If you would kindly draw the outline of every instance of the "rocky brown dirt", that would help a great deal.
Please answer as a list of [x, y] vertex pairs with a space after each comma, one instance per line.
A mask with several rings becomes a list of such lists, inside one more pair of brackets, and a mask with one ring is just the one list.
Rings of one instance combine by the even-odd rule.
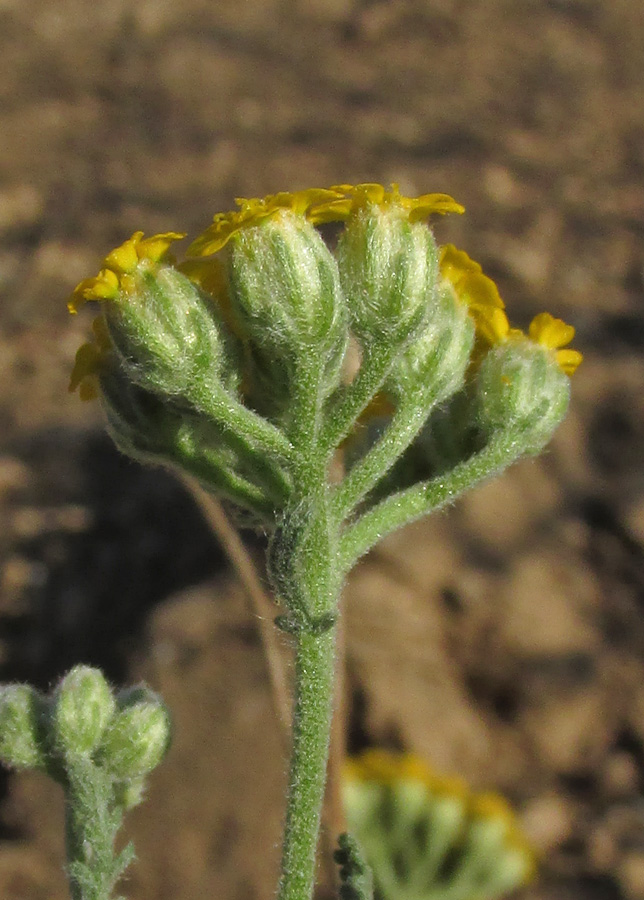
[[[390, 538], [353, 573], [345, 599], [351, 748], [374, 744], [412, 749], [442, 768], [508, 794], [542, 856], [541, 879], [521, 896], [531, 900], [639, 900], [644, 897], [644, 391], [642, 276], [644, 241], [644, 7], [631, 0], [220, 0], [140, 0], [135, 4], [114, 0], [0, 0], [0, 662], [3, 679], [28, 679], [44, 687], [76, 661], [100, 664], [118, 682], [143, 677], [165, 694], [178, 726], [170, 759], [152, 780], [148, 801], [129, 821], [140, 859], [123, 891], [133, 900], [195, 900], [212, 895], [241, 900], [270, 898], [274, 887], [285, 765], [254, 620], [194, 502], [172, 477], [122, 460], [102, 433], [100, 411], [66, 394], [68, 371], [89, 319], [67, 317], [63, 299], [79, 279], [94, 271], [101, 256], [136, 229], [194, 231], [239, 196], [341, 182], [399, 181], [404, 192], [447, 191], [465, 204], [468, 214], [437, 223], [437, 234], [466, 248], [494, 278], [519, 325], [544, 308], [575, 323], [586, 360], [574, 379], [571, 413], [545, 456], [519, 465], [445, 513]], [[65, 898], [58, 790], [36, 776], [6, 776], [0, 818], [0, 895], [8, 900]]]

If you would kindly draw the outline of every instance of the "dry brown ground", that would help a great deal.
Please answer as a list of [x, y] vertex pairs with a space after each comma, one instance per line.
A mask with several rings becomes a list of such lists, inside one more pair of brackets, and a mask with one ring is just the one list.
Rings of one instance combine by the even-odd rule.
[[[101, 663], [115, 680], [144, 676], [164, 693], [177, 721], [177, 738], [168, 761], [153, 779], [148, 803], [130, 819], [141, 860], [125, 889], [130, 900], [267, 899], [273, 891], [284, 766], [254, 622], [193, 502], [170, 477], [121, 460], [101, 433], [100, 413], [65, 394], [69, 368], [88, 321], [67, 317], [62, 299], [78, 280], [96, 269], [98, 257], [135, 230], [197, 229], [237, 196], [347, 181], [399, 181], [405, 192], [449, 191], [467, 206], [467, 216], [439, 223], [440, 239], [456, 241], [484, 263], [521, 324], [544, 307], [574, 322], [586, 361], [575, 378], [572, 413], [547, 453], [475, 492], [448, 513], [391, 538], [354, 573], [345, 600], [353, 742], [407, 747], [480, 786], [498, 787], [511, 796], [544, 860], [541, 881], [523, 895], [534, 900], [638, 900], [644, 896], [644, 568], [644, 314], [642, 306], [644, 194], [644, 6], [630, 0], [137, 0], [0, 0], [0, 560], [1, 675], [47, 684], [74, 661]], [[56, 900], [65, 896], [61, 874], [60, 799], [55, 788], [35, 777], [9, 778], [1, 814], [0, 895], [7, 900]]]

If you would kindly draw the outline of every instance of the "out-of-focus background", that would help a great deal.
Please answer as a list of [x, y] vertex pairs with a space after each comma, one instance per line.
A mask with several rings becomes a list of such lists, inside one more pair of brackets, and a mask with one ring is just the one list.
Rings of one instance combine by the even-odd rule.
[[[632, 0], [302, 0], [0, 0], [0, 675], [46, 686], [74, 662], [100, 663], [114, 680], [147, 679], [169, 701], [178, 731], [168, 762], [152, 778], [148, 803], [129, 818], [140, 858], [124, 890], [131, 900], [265, 900], [274, 890], [285, 765], [255, 621], [196, 505], [176, 479], [122, 459], [104, 436], [99, 408], [67, 394], [68, 373], [91, 316], [68, 317], [64, 300], [79, 279], [96, 272], [101, 256], [136, 230], [200, 230], [236, 196], [359, 181], [399, 182], [404, 193], [449, 192], [467, 207], [467, 215], [436, 222], [437, 237], [462, 245], [497, 281], [515, 322], [522, 325], [544, 308], [574, 323], [585, 363], [574, 377], [572, 411], [545, 456], [521, 463], [450, 510], [388, 540], [355, 571], [345, 596], [351, 747], [374, 745], [413, 750], [447, 771], [508, 794], [542, 858], [541, 878], [521, 896], [535, 900], [636, 900], [644, 897], [644, 396], [642, 276], [644, 223], [644, 6]], [[36, 776], [4, 777], [0, 810], [0, 895], [7, 900], [63, 899], [61, 805], [57, 788]]]

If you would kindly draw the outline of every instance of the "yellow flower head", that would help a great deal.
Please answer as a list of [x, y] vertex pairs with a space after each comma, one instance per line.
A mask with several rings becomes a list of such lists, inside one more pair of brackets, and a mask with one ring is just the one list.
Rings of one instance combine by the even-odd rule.
[[268, 218], [286, 211], [312, 219], [310, 211], [342, 196], [336, 189], [320, 189], [314, 188], [296, 192], [281, 192], [261, 198], [237, 198], [235, 201], [240, 209], [215, 215], [213, 222], [188, 248], [188, 255], [197, 256], [207, 256], [218, 252], [238, 232], [244, 229], [256, 226]]
[[466, 252], [458, 249], [454, 245], [448, 244], [440, 248], [440, 271], [442, 278], [450, 284], [459, 300], [466, 304], [476, 325], [477, 334], [487, 339], [489, 343], [494, 343], [498, 340], [497, 333], [502, 332], [507, 319], [503, 311], [504, 305], [494, 281], [483, 274], [480, 264], [470, 258]]
[[432, 796], [452, 800], [462, 805], [464, 821], [494, 824], [502, 829], [505, 845], [510, 849], [517, 852], [524, 862], [524, 882], [529, 881], [535, 872], [535, 855], [519, 826], [516, 815], [503, 796], [492, 792], [475, 793], [463, 778], [436, 773], [423, 759], [411, 754], [396, 754], [381, 750], [370, 750], [358, 757], [352, 758], [345, 763], [344, 779], [348, 783], [365, 783], [390, 788], [409, 782], [415, 782], [428, 791], [428, 802]]
[[487, 348], [510, 339], [529, 339], [554, 353], [557, 363], [565, 374], [572, 375], [583, 359], [582, 354], [573, 349], [561, 349], [574, 338], [575, 328], [547, 313], [538, 314], [531, 322], [527, 336], [519, 329], [511, 328], [504, 305], [494, 281], [483, 274], [481, 266], [464, 252], [449, 244], [441, 247], [440, 268], [442, 277], [451, 284], [458, 298], [466, 303], [475, 322], [477, 338]]
[[521, 329], [511, 328], [505, 314], [494, 322], [488, 321], [486, 330], [481, 332], [490, 345], [508, 340], [529, 340], [552, 353], [561, 370], [569, 376], [574, 373], [583, 360], [582, 354], [578, 351], [569, 348], [561, 349], [573, 339], [575, 332], [574, 327], [555, 317], [546, 311], [534, 317], [529, 326], [527, 336]]
[[458, 776], [450, 776], [437, 773], [421, 758], [409, 753], [397, 754], [378, 749], [371, 749], [356, 757], [350, 758], [345, 762], [344, 776], [348, 781], [373, 782], [385, 786], [391, 786], [402, 781], [417, 781], [433, 793], [451, 796], [463, 799], [469, 794], [466, 781]]
[[412, 223], [426, 219], [432, 214], [463, 213], [465, 208], [448, 195], [439, 193], [425, 194], [415, 198], [401, 196], [398, 184], [392, 184], [390, 190], [379, 184], [366, 183], [355, 185], [333, 185], [330, 191], [337, 195], [311, 207], [308, 212], [308, 218], [315, 225], [331, 222], [345, 221], [349, 216], [370, 206], [393, 209], [398, 211]]
[[573, 326], [567, 324], [560, 319], [555, 318], [546, 311], [537, 315], [530, 324], [528, 334], [531, 340], [555, 352], [557, 362], [564, 373], [572, 375], [583, 360], [582, 354], [578, 351], [569, 348], [563, 349], [574, 338], [575, 330]]
[[112, 347], [104, 317], [100, 315], [94, 319], [92, 325], [93, 339], [82, 345], [77, 351], [68, 389], [70, 393], [79, 390], [79, 396], [82, 401], [89, 401], [95, 399], [99, 393], [97, 381], [97, 377], [108, 357]]
[[126, 294], [131, 291], [133, 282], [131, 277], [141, 263], [149, 266], [165, 260], [170, 261], [168, 251], [172, 243], [185, 237], [185, 234], [171, 232], [154, 235], [147, 239], [143, 239], [143, 232], [138, 231], [120, 246], [108, 254], [98, 275], [81, 281], [74, 290], [68, 304], [69, 313], [76, 314], [79, 308], [89, 301], [116, 300], [122, 292]]

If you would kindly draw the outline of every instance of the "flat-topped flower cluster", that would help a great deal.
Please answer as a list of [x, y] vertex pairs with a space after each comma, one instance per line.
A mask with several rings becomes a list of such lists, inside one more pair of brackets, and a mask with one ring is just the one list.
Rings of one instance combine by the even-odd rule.
[[[483, 434], [521, 420], [532, 433], [524, 452], [538, 452], [566, 410], [568, 395], [567, 379], [581, 362], [581, 353], [567, 347], [574, 335], [573, 327], [545, 312], [534, 317], [526, 333], [511, 326], [497, 286], [465, 252], [449, 244], [439, 247], [426, 221], [434, 214], [463, 213], [463, 207], [446, 194], [432, 193], [413, 198], [401, 195], [396, 185], [360, 184], [273, 194], [261, 199], [238, 199], [236, 211], [216, 214], [211, 225], [189, 245], [185, 258], [178, 263], [173, 248], [186, 235], [172, 231], [146, 238], [138, 231], [107, 256], [98, 274], [79, 283], [68, 304], [74, 314], [89, 300], [102, 304], [90, 341], [79, 349], [69, 385], [84, 399], [102, 395], [114, 436], [128, 453], [177, 460], [177, 434], [183, 442], [182, 456], [193, 454], [184, 423], [192, 419], [192, 444], [203, 443], [204, 416], [208, 419], [209, 467], [222, 467], [257, 485], [243, 460], [253, 448], [283, 456], [302, 439], [320, 441], [329, 453], [372, 420], [391, 422], [414, 401], [417, 407], [411, 440], [436, 417], [436, 409], [455, 408], [461, 421], [467, 395], [470, 421]], [[243, 430], [232, 440], [231, 409], [253, 430], [249, 415], [264, 422], [264, 443]], [[325, 242], [317, 226], [341, 222], [340, 236], [333, 251]], [[279, 481], [290, 480], [281, 461], [268, 504], [278, 505]], [[351, 380], [347, 362], [358, 345], [358, 374]], [[229, 482], [223, 492], [236, 493]], [[242, 505], [253, 507], [249, 494]]]

